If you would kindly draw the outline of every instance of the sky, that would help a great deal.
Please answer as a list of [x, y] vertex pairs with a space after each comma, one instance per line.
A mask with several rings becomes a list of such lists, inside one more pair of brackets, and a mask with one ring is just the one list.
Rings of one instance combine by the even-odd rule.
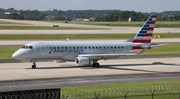
[[56, 9], [59, 10], [90, 10], [88, 9], [97, 10], [115, 10], [113, 9], [120, 10], [125, 10], [143, 12], [156, 12], [171, 11], [175, 11], [180, 10], [180, 0], [0, 0], [0, 8], [6, 9], [9, 8], [14, 8], [18, 10], [37, 10], [44, 11]]

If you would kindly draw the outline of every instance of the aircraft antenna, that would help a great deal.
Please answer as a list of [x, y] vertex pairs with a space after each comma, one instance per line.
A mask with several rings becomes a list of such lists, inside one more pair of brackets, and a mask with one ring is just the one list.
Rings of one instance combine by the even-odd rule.
[[69, 38], [66, 38], [66, 42], [70, 41], [69, 40]]

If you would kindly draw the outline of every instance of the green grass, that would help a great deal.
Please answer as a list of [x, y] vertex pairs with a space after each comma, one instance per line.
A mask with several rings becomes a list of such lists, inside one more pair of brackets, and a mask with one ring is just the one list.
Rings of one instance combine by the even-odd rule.
[[180, 33], [169, 33], [171, 34], [165, 33], [154, 33], [154, 35], [160, 35], [162, 39], [163, 38], [180, 38]]
[[[127, 39], [132, 38], [136, 35], [132, 33], [133, 34], [0, 34], [0, 40], [58, 40], [62, 39], [60, 40], [65, 40], [66, 38], [75, 39]], [[161, 35], [161, 38], [180, 38], [180, 33], [170, 33], [172, 34], [164, 33], [155, 33], [155, 35]]]
[[12, 60], [13, 59], [12, 56], [13, 53], [21, 47], [19, 46], [0, 46], [0, 60]]
[[180, 44], [169, 44], [167, 45], [159, 46], [152, 49], [146, 51], [142, 54], [139, 55], [157, 55], [155, 56], [162, 55], [180, 55]]
[[61, 39], [65, 40], [66, 38], [75, 39], [109, 39], [116, 38], [114, 39], [123, 38], [131, 38], [135, 36], [135, 34], [119, 34], [121, 35], [117, 34], [34, 34], [36, 35], [32, 34], [0, 34], [0, 40], [28, 40], [26, 39], [33, 40], [49, 40], [53, 39], [53, 40], [57, 39], [57, 40]]
[[[167, 44], [169, 45], [159, 46], [158, 47], [145, 51], [145, 53], [139, 55], [144, 56], [142, 55], [146, 56], [150, 55], [151, 56], [161, 56], [165, 55], [163, 56], [168, 55], [180, 55], [180, 49], [179, 51], [180, 47], [180, 44]], [[1, 54], [0, 60], [10, 60], [14, 58], [11, 57], [14, 52], [22, 46], [0, 46], [0, 56]]]
[[77, 27], [55, 27], [51, 26], [53, 27], [47, 26], [0, 26], [0, 30], [107, 30], [104, 28], [91, 28]]
[[[124, 94], [128, 92], [127, 96], [130, 97], [127, 99], [151, 99], [151, 94], [150, 90], [155, 92], [154, 98], [157, 99], [173, 99], [178, 98], [178, 93], [180, 86], [180, 81], [178, 80], [174, 80], [170, 81], [152, 82], [146, 82], [130, 83], [126, 83], [108, 84], [95, 85], [87, 86], [67, 87], [61, 88], [62, 95], [65, 96], [69, 96], [69, 99], [73, 98], [78, 99], [83, 99], [92, 98], [96, 97], [94, 95], [100, 94], [101, 99], [103, 99], [106, 97], [120, 97], [117, 99], [124, 99]], [[114, 98], [109, 98], [112, 99], [116, 99]]]
[[[133, 26], [137, 27], [141, 27], [144, 23], [145, 21], [141, 22], [68, 22], [71, 24], [78, 24], [91, 25], [95, 25], [110, 26], [128, 26], [135, 27]], [[180, 21], [163, 21], [165, 22], [161, 21], [157, 21], [155, 26], [158, 27], [164, 27], [179, 28], [180, 26]]]
[[12, 22], [4, 21], [0, 21], [0, 24], [21, 24], [19, 23]]

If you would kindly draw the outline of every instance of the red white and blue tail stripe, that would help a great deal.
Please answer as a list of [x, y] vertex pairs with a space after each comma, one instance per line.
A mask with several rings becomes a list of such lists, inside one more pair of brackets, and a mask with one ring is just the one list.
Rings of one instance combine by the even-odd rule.
[[152, 37], [155, 24], [157, 16], [156, 13], [151, 13], [150, 17], [149, 17], [141, 29], [137, 34], [132, 41], [134, 43], [151, 43], [151, 41]]

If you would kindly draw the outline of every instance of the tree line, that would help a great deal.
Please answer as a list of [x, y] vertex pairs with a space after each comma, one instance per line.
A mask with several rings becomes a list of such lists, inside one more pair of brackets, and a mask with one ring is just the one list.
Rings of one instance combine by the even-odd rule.
[[[131, 11], [112, 10], [66, 10], [68, 11], [59, 10], [55, 9], [46, 11], [30, 10], [17, 10], [13, 8], [10, 8], [6, 9], [0, 8], [0, 18], [10, 19], [27, 20], [47, 20], [66, 21], [70, 21], [77, 18], [94, 18], [94, 21], [127, 21], [129, 17], [133, 21], [142, 21], [146, 20], [150, 13], [146, 13]], [[157, 13], [159, 22], [160, 21], [179, 21], [180, 19], [180, 11], [166, 11], [158, 13]]]

